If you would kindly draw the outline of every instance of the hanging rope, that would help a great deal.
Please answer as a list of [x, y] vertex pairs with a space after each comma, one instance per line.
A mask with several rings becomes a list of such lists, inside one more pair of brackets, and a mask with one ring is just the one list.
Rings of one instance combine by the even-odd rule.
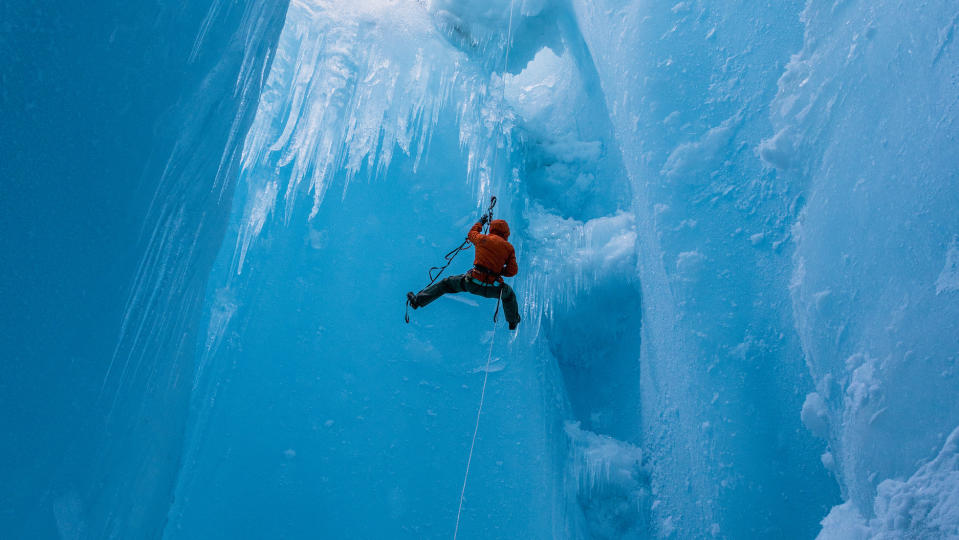
[[[450, 265], [455, 257], [462, 251], [468, 248], [470, 241], [468, 237], [460, 245], [449, 252], [444, 257], [447, 263], [442, 266], [435, 266], [430, 268], [429, 272], [430, 280], [428, 284], [421, 289], [421, 291], [434, 284], [442, 274]], [[495, 196], [493, 196], [485, 214], [487, 219], [483, 230], [484, 234], [487, 234], [493, 215], [493, 210], [496, 204], [497, 200]], [[409, 313], [410, 302], [407, 298], [405, 313], [405, 322], [409, 324], [410, 320]]]
[[[477, 412], [473, 435], [471, 442], [463, 484], [461, 490], [454, 531], [453, 540], [457, 538], [461, 515], [470, 468], [484, 402], [490, 366], [495, 338], [496, 324], [503, 290], [500, 286], [500, 293], [498, 297], [496, 311], [493, 318], [493, 328], [490, 340], [490, 347], [484, 373], [484, 377], [479, 406]], [[510, 6], [507, 41], [504, 62], [504, 71], [508, 70], [508, 62], [511, 43], [511, 35], [513, 15], [514, 0], [510, 0]], [[492, 207], [495, 203], [494, 197], [490, 207], [489, 220], [492, 221]], [[494, 155], [494, 170], [496, 157], [498, 153]]]
[[[472, 438], [460, 496], [453, 539], [456, 540], [458, 534], [458, 530], [470, 468], [472, 458], [479, 427], [480, 419], [485, 399], [485, 394], [495, 339], [496, 327], [495, 314], [494, 319], [493, 328], [490, 339], [490, 347], [486, 364], [484, 371], [484, 376], [480, 400], [475, 422], [474, 431]], [[497, 307], [497, 313], [502, 294], [502, 288], [501, 287]]]

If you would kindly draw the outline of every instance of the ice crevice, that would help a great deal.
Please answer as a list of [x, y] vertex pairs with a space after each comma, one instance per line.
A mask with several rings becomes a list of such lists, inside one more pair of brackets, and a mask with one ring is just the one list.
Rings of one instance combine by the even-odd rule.
[[[954, 16], [943, 1], [925, 7], [954, 22], [920, 39], [899, 31], [896, 43], [882, 40], [893, 13], [856, 1], [836, 4], [819, 0], [726, 10], [691, 1], [672, 5], [609, 1], [379, 1], [295, 0], [246, 143], [230, 229], [207, 293], [208, 334], [198, 349], [190, 468], [199, 475], [216, 453], [202, 445], [239, 427], [215, 411], [247, 406], [239, 394], [255, 394], [266, 411], [285, 410], [286, 439], [282, 472], [306, 467], [313, 495], [344, 516], [333, 533], [439, 535], [450, 509], [427, 510], [422, 501], [454, 501], [459, 488], [462, 433], [470, 423], [490, 336], [483, 299], [441, 299], [398, 328], [392, 310], [428, 267], [459, 242], [493, 194], [499, 197], [497, 216], [509, 220], [522, 271], [512, 283], [522, 301], [521, 333], [495, 343], [490, 395], [473, 467], [487, 490], [465, 495], [464, 534], [588, 538], [825, 536], [841, 530], [948, 530], [954, 410], [913, 430], [901, 456], [866, 449], [892, 446], [911, 414], [935, 415], [932, 399], [909, 400], [929, 383], [941, 397], [954, 387], [953, 357], [922, 344], [917, 322], [936, 310], [955, 312], [956, 240], [946, 170], [934, 156], [950, 154], [939, 141], [919, 151], [923, 133], [898, 113], [870, 115], [871, 102], [909, 109], [921, 119], [947, 107], [936, 128], [954, 129], [954, 97], [943, 83], [926, 102], [874, 85], [857, 94], [849, 86], [881, 77], [884, 58], [911, 80], [935, 79], [955, 64]], [[197, 523], [204, 480], [181, 482], [177, 524]], [[280, 367], [264, 361], [269, 334], [288, 330]], [[356, 461], [366, 464], [357, 492], [341, 495]], [[290, 404], [274, 404], [258, 383], [295, 395]], [[919, 179], [894, 161], [915, 152], [929, 159], [911, 161]], [[390, 516], [375, 524], [359, 517], [384, 508]], [[934, 325], [938, 343], [954, 343], [948, 328]], [[924, 187], [920, 198], [889, 172]], [[933, 485], [945, 502], [915, 494]], [[918, 231], [935, 240], [918, 243], [901, 231]], [[526, 508], [511, 514], [504, 504], [523, 499]], [[870, 213], [877, 208], [895, 225], [886, 226]], [[303, 447], [323, 450], [317, 466]], [[935, 215], [939, 228], [913, 217]], [[481, 516], [510, 514], [492, 525]], [[226, 467], [259, 462], [249, 455]]]
[[[604, 0], [230, 0], [103, 3], [15, 0], [0, 7], [0, 141], [0, 220], [3, 224], [0, 409], [4, 435], [0, 535], [13, 538], [444, 538], [539, 539], [959, 538], [959, 28], [958, 0], [783, 0], [776, 2]], [[450, 261], [445, 277], [469, 270], [471, 248], [446, 261], [495, 195], [495, 217], [509, 221], [521, 272], [508, 280], [518, 296], [523, 321], [509, 332], [493, 298], [453, 293], [409, 312], [406, 297], [436, 277], [427, 270]]]
[[[458, 2], [429, 3], [294, 1], [244, 152], [233, 248], [225, 281], [214, 283], [208, 331], [196, 380], [196, 440], [204, 438], [223, 379], [233, 369], [217, 360], [245, 312], [236, 292], [250, 286], [249, 267], [281, 231], [309, 226], [311, 244], [326, 249], [323, 217], [331, 187], [338, 186], [340, 200], [347, 201], [358, 180], [373, 183], [389, 181], [398, 160], [414, 175], [422, 176], [453, 127], [466, 175], [446, 181], [467, 191], [466, 206], [482, 207], [491, 193], [500, 195], [499, 215], [509, 220], [524, 272], [515, 286], [522, 299], [526, 348], [543, 349], [551, 361], [543, 366], [537, 383], [547, 395], [554, 387], [582, 428], [564, 429], [568, 417], [550, 412], [557, 513], [553, 526], [591, 536], [609, 528], [645, 537], [649, 504], [640, 470], [589, 481], [577, 455], [616, 461], [616, 452], [638, 457], [638, 338], [641, 314], [630, 191], [591, 59], [567, 9], [547, 2], [514, 1], [481, 8]], [[629, 510], [614, 510], [619, 494], [606, 501], [591, 498], [599, 484], [630, 499]], [[434, 356], [442, 350], [422, 339], [412, 350]], [[583, 320], [582, 310], [605, 312], [601, 319]], [[571, 480], [572, 492], [561, 487], [565, 474], [580, 480]], [[457, 215], [454, 227], [469, 226]], [[416, 43], [414, 47], [394, 47], [398, 43]]]

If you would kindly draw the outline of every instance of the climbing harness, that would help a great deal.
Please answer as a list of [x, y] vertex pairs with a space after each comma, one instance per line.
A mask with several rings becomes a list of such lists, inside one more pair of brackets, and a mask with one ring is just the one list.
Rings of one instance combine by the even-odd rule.
[[500, 274], [489, 269], [479, 264], [475, 264], [469, 273], [471, 278], [475, 279], [474, 271], [494, 280], [490, 282], [484, 282], [480, 280], [475, 281], [480, 281], [479, 285], [493, 285], [497, 283], [502, 283], [502, 278]]
[[[468, 236], [461, 245], [447, 253], [444, 257], [447, 263], [440, 267], [435, 266], [430, 268], [429, 272], [430, 280], [428, 284], [421, 289], [421, 291], [434, 284], [437, 280], [460, 252], [468, 248], [470, 242]], [[492, 196], [485, 215], [487, 219], [483, 230], [485, 235], [487, 233], [493, 216], [493, 210], [497, 201], [496, 197]], [[409, 312], [410, 302], [409, 297], [406, 302], [405, 319], [406, 324], [410, 322]]]

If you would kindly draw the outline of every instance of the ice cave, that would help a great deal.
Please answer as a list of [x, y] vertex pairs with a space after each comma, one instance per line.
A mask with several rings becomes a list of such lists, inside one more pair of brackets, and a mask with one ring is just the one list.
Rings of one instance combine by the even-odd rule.
[[[734, 0], [289, 0], [117, 1], [9, 0], [0, 3], [0, 347], [0, 537], [14, 539], [861, 539], [959, 539], [959, 4], [954, 0]], [[518, 302], [521, 323], [510, 331], [498, 300], [467, 293], [448, 294], [417, 310], [403, 304], [449, 261], [444, 277], [470, 271], [474, 254], [466, 233], [490, 209], [508, 225], [519, 273], [506, 279]]]

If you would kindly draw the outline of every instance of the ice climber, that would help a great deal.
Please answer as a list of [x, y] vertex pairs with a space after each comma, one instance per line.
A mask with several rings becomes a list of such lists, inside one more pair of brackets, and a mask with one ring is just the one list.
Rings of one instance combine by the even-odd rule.
[[508, 241], [510, 230], [506, 221], [498, 219], [490, 221], [489, 234], [482, 234], [482, 228], [490, 218], [485, 214], [469, 231], [467, 240], [475, 246], [474, 267], [465, 274], [450, 276], [424, 289], [416, 294], [410, 291], [407, 295], [410, 305], [415, 309], [427, 305], [444, 294], [466, 292], [487, 298], [499, 298], [502, 302], [505, 316], [510, 330], [515, 330], [520, 321], [517, 300], [513, 289], [504, 282], [502, 278], [516, 276], [518, 269], [514, 248]]

